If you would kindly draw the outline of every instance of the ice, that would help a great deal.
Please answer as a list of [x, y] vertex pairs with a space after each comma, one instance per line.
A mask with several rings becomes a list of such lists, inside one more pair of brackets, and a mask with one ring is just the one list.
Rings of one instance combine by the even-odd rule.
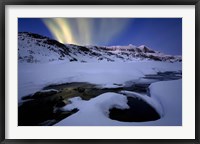
[[47, 90], [43, 90], [39, 91], [40, 93], [53, 92], [57, 92], [58, 94], [59, 91], [55, 89], [49, 89]]
[[[113, 125], [130, 126], [147, 126], [156, 125], [160, 126], [167, 125], [171, 126], [176, 125], [182, 125], [182, 80], [174, 80], [172, 81], [165, 81], [152, 83], [149, 88], [151, 97], [145, 96], [134, 92], [122, 91], [121, 94], [113, 93], [105, 93], [87, 101], [85, 101], [77, 97], [71, 100], [71, 104], [66, 106], [63, 110], [69, 110], [75, 108], [79, 108], [78, 112], [70, 116], [55, 125], [98, 125], [96, 126], [104, 125], [109, 126]], [[151, 61], [125, 62], [117, 62], [111, 63], [107, 62], [95, 63], [82, 63], [78, 62], [74, 63], [64, 62], [41, 63], [19, 63], [18, 74], [18, 95], [19, 103], [22, 102], [22, 97], [42, 90], [46, 86], [54, 84], [59, 84], [73, 82], [87, 82], [99, 85], [103, 87], [117, 88], [118, 86], [123, 85], [128, 81], [136, 81], [147, 74], [155, 74], [160, 71], [181, 71], [182, 68], [181, 63], [155, 62]], [[161, 115], [161, 119], [155, 121], [143, 122], [121, 122], [109, 119], [108, 115], [110, 108], [115, 107], [123, 109], [128, 108], [127, 99], [123, 94], [130, 96], [135, 96], [145, 101], [153, 107]]]
[[159, 71], [178, 71], [182, 69], [181, 63], [156, 62], [148, 61], [144, 62], [117, 62], [113, 63], [109, 62], [93, 63], [78, 63], [80, 62], [75, 63], [63, 62], [57, 61], [59, 62], [41, 63], [19, 63], [18, 66], [18, 100], [20, 101], [22, 97], [36, 92], [42, 90], [46, 86], [54, 84], [60, 84], [70, 82], [87, 82], [102, 85], [109, 85], [111, 86], [116, 83], [119, 84], [123, 84], [128, 81], [133, 80], [137, 80], [141, 77], [144, 77], [145, 74], [155, 74]]
[[[80, 96], [71, 99], [71, 104], [64, 107], [63, 110], [71, 110], [76, 108], [80, 110], [76, 113], [55, 124], [55, 126], [64, 126], [62, 125], [71, 126], [79, 126], [77, 125], [86, 126], [92, 126], [90, 125], [99, 126], [114, 126], [118, 125], [125, 126], [182, 126], [182, 99], [181, 86], [182, 80], [174, 80], [172, 81], [166, 81], [158, 82], [151, 84], [150, 89], [151, 97], [145, 96], [134, 92], [122, 91], [121, 94], [113, 93], [105, 93], [99, 96], [88, 101], [81, 100]], [[108, 114], [109, 116], [109, 109], [114, 107], [122, 109], [126, 109], [130, 107], [127, 104], [127, 100], [126, 96], [122, 95], [122, 94], [126, 94], [124, 95], [140, 98], [145, 101], [153, 107], [161, 115], [160, 119], [154, 121], [144, 122], [121, 122], [114, 120], [109, 119]]]

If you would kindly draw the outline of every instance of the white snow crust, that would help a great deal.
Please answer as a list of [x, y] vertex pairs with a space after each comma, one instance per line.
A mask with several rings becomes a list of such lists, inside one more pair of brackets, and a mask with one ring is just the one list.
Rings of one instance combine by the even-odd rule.
[[[94, 125], [98, 126], [102, 125], [109, 126], [113, 125], [128, 126], [149, 126], [153, 125], [164, 126], [182, 125], [182, 80], [174, 80], [172, 81], [164, 81], [152, 83], [149, 88], [151, 97], [145, 96], [134, 92], [126, 91], [121, 91], [121, 94], [113, 93], [105, 93], [87, 101], [85, 101], [78, 97], [71, 99], [71, 104], [63, 108], [65, 110], [69, 110], [78, 107], [79, 111], [56, 124], [56, 126], [66, 125], [67, 126], [71, 125], [75, 126], [82, 125]], [[18, 63], [18, 99], [20, 104], [22, 97], [42, 90], [42, 88], [51, 84], [58, 84], [74, 82], [87, 82], [99, 85], [103, 87], [116, 88], [124, 85], [128, 81], [138, 81], [147, 74], [156, 74], [157, 72], [172, 71], [180, 71], [182, 67], [181, 63], [156, 62], [152, 61], [132, 62], [116, 62], [112, 63], [108, 62], [94, 63], [96, 62], [84, 63], [79, 62], [73, 63], [57, 61], [58, 62], [40, 63]], [[115, 107], [122, 109], [128, 108], [126, 95], [141, 98], [152, 106], [161, 115], [161, 119], [155, 121], [143, 122], [121, 122], [109, 119], [108, 114], [110, 108]]]

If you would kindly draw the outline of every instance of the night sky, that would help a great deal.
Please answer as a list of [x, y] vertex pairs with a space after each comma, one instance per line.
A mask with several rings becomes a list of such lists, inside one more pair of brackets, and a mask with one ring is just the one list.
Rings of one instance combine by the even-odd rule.
[[41, 18], [18, 18], [18, 32], [30, 32], [40, 34], [57, 40], [63, 43], [69, 43], [81, 45], [99, 45], [103, 46], [118, 45], [127, 45], [132, 44], [138, 46], [145, 45], [153, 49], [167, 54], [180, 55], [182, 54], [182, 18]]

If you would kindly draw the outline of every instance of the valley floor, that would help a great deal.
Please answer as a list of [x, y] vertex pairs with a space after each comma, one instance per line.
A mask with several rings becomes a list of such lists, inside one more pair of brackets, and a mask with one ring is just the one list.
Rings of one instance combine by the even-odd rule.
[[[96, 126], [105, 125], [109, 126], [114, 125], [122, 125], [126, 126], [139, 125], [182, 125], [182, 79], [154, 82], [152, 82], [156, 79], [152, 78], [149, 88], [149, 97], [148, 95], [126, 90], [119, 93], [111, 92], [106, 92], [96, 97], [89, 100], [83, 100], [78, 95], [70, 99], [71, 103], [63, 107], [62, 110], [71, 110], [75, 108], [79, 110], [79, 111], [55, 124], [56, 126], [71, 125], [75, 126], [80, 125], [94, 125]], [[114, 88], [124, 86], [132, 82], [144, 82], [149, 80], [143, 78], [146, 76], [150, 77], [152, 74], [156, 74], [160, 72], [177, 72], [181, 73], [182, 69], [182, 63], [155, 62], [151, 61], [144, 61], [138, 62], [118, 62], [82, 63], [76, 62], [70, 63], [60, 62], [56, 62], [40, 64], [36, 64], [18, 63], [18, 98], [19, 104], [23, 103], [23, 97], [42, 90], [45, 86], [54, 85], [65, 83], [80, 82], [85, 82], [98, 85], [103, 88]], [[109, 109], [115, 107], [121, 109], [126, 109], [130, 107], [127, 104], [127, 97], [135, 97], [141, 99], [149, 104], [157, 111], [161, 118], [155, 121], [141, 122], [120, 122], [109, 118]]]

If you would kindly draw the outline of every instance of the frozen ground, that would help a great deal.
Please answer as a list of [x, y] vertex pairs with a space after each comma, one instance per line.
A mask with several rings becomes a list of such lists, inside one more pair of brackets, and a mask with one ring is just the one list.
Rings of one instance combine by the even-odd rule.
[[[21, 103], [21, 98], [26, 95], [34, 93], [51, 84], [59, 84], [69, 82], [88, 82], [101, 85], [105, 87], [107, 86], [109, 87], [116, 86], [115, 84], [123, 84], [128, 81], [138, 81], [140, 77], [144, 77], [145, 74], [156, 74], [157, 72], [172, 71], [177, 71], [182, 70], [181, 63], [174, 63], [146, 61], [138, 62], [117, 62], [111, 63], [107, 62], [91, 63], [75, 63], [55, 62], [43, 64], [33, 64], [19, 63], [18, 72], [18, 99]], [[144, 100], [155, 108], [157, 112], [161, 115], [161, 119], [155, 121], [138, 123], [134, 122], [121, 122], [109, 119], [108, 116], [108, 112], [109, 108], [115, 107], [123, 109], [128, 108], [126, 98], [123, 94], [142, 98], [139, 94], [126, 91], [121, 92], [122, 94], [113, 93], [105, 93], [99, 96], [88, 101], [84, 101], [77, 97], [72, 99], [72, 104], [67, 106], [63, 108], [66, 109], [78, 108], [79, 111], [56, 124], [57, 125], [181, 125], [181, 120], [182, 86], [181, 88], [182, 82], [181, 80], [176, 80], [172, 81], [167, 81], [159, 82], [151, 84], [150, 89], [150, 93], [152, 97], [144, 98]]]

